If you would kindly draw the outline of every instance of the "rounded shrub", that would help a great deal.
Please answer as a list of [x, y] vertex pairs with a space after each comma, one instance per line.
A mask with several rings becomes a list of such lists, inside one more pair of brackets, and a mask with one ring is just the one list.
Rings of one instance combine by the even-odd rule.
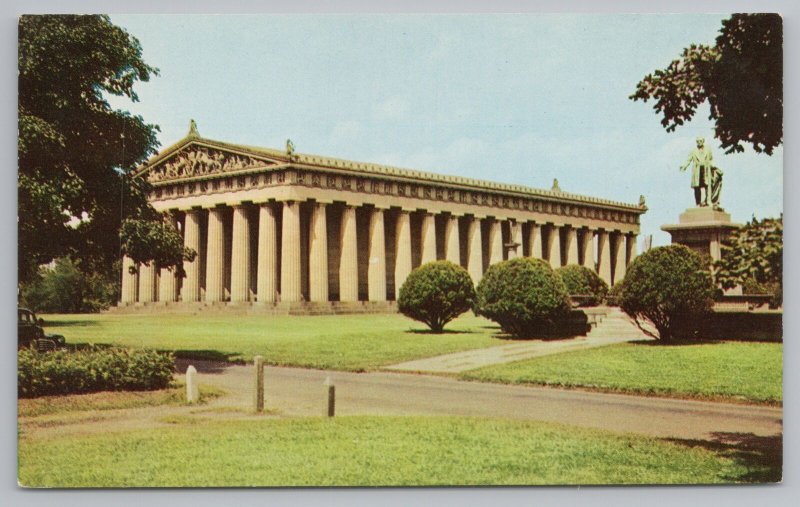
[[712, 278], [702, 257], [683, 245], [673, 245], [651, 249], [637, 257], [629, 267], [621, 286], [620, 303], [622, 310], [638, 321], [646, 318], [652, 322], [658, 331], [658, 338], [663, 341], [668, 341], [695, 337], [705, 315], [711, 311], [716, 290]]
[[560, 277], [554, 272], [548, 263], [540, 259], [524, 258], [517, 258], [491, 265], [477, 287], [477, 298], [476, 313], [498, 323], [505, 332], [520, 338], [553, 335], [559, 324], [567, 319], [570, 311], [570, 304], [566, 288]]
[[609, 289], [607, 284], [592, 270], [583, 266], [577, 265], [568, 265], [556, 269], [555, 272], [561, 279], [565, 286], [567, 291], [570, 296], [588, 296], [580, 301], [579, 306], [597, 306], [605, 299]]
[[424, 264], [411, 272], [399, 291], [398, 304], [399, 311], [405, 316], [424, 323], [435, 333], [440, 333], [447, 323], [474, 307], [475, 291], [473, 283], [467, 271], [460, 266], [448, 261], [436, 261]]

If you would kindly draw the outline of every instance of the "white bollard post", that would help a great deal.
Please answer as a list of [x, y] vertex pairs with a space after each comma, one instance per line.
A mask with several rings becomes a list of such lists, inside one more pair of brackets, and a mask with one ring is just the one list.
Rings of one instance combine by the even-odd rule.
[[197, 372], [194, 366], [190, 364], [186, 371], [186, 388], [187, 402], [191, 404], [199, 401], [199, 389], [197, 384], [196, 377]]

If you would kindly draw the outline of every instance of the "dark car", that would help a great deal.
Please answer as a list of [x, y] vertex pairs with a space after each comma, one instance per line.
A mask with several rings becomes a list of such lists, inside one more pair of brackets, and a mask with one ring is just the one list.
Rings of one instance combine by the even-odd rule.
[[18, 308], [18, 347], [23, 347], [34, 346], [38, 349], [54, 349], [65, 345], [65, 338], [61, 335], [45, 334], [43, 328], [43, 320], [36, 317], [35, 313], [30, 310], [23, 308]]

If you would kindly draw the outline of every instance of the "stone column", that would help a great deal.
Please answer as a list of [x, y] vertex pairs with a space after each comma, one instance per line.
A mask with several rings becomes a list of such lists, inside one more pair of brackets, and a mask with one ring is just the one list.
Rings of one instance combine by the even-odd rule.
[[577, 231], [574, 227], [570, 226], [566, 232], [566, 243], [565, 247], [567, 252], [567, 265], [575, 265], [579, 264], [579, 246], [578, 242]]
[[489, 232], [489, 266], [503, 261], [503, 253], [502, 230], [500, 221], [491, 217]]
[[582, 235], [580, 237], [580, 247], [582, 259], [583, 260], [582, 265], [587, 268], [593, 270], [595, 269], [594, 260], [594, 252], [592, 248], [594, 237], [594, 233], [591, 229], [585, 228]]
[[559, 226], [554, 225], [549, 227], [548, 242], [547, 249], [549, 254], [548, 259], [551, 266], [554, 269], [561, 267], [561, 251], [560, 230]]
[[425, 264], [437, 260], [436, 251], [436, 243], [435, 218], [433, 214], [426, 212], [424, 213], [421, 228], [421, 264]]
[[604, 230], [597, 231], [598, 253], [598, 274], [610, 287], [612, 284], [611, 259], [610, 239], [608, 232]]
[[356, 211], [354, 207], [350, 206], [346, 206], [343, 210], [342, 215], [340, 249], [340, 267], [339, 271], [340, 283], [340, 301], [347, 302], [358, 301], [358, 267], [356, 219]]
[[250, 226], [247, 206], [241, 205], [236, 205], [233, 210], [233, 231], [231, 261], [231, 302], [237, 303], [249, 301], [250, 283]]
[[467, 269], [474, 283], [477, 284], [481, 280], [483, 272], [483, 256], [482, 245], [481, 222], [480, 218], [473, 216], [470, 220], [467, 233]]
[[522, 224], [519, 222], [513, 221], [515, 222], [509, 222], [510, 234], [510, 240], [512, 244], [516, 245], [509, 248], [508, 253], [508, 258], [510, 259], [522, 256], [523, 243], [522, 230]]
[[369, 301], [386, 301], [386, 266], [385, 243], [384, 218], [384, 209], [376, 208], [371, 211], [369, 228], [368, 283], [368, 297]]
[[208, 224], [207, 259], [206, 264], [206, 302], [215, 302], [224, 301], [225, 279], [225, 239], [223, 213], [223, 208], [217, 208], [209, 209]]
[[637, 235], [632, 233], [631, 233], [626, 236], [626, 266], [630, 265], [637, 256]]
[[269, 203], [262, 203], [259, 209], [258, 248], [257, 259], [257, 302], [262, 303], [272, 303], [276, 302], [277, 284], [277, 222], [274, 208]]
[[444, 232], [445, 236], [445, 259], [457, 265], [460, 265], [460, 242], [458, 217], [454, 215], [450, 214], [447, 218]]
[[615, 239], [612, 246], [614, 253], [613, 282], [616, 283], [624, 279], [626, 272], [626, 263], [627, 249], [625, 243], [625, 235], [621, 233], [614, 233]]
[[200, 210], [193, 209], [185, 211], [184, 230], [184, 246], [193, 249], [197, 254], [193, 261], [184, 261], [183, 266], [185, 273], [181, 289], [181, 298], [183, 302], [195, 302], [200, 301]]
[[[178, 288], [176, 277], [175, 268], [161, 268], [159, 274], [158, 281], [159, 279], [158, 301], [167, 302], [175, 302], [178, 298], [177, 288]], [[170, 214], [165, 220], [169, 224], [177, 231], [177, 220], [175, 216]]]
[[328, 249], [326, 203], [316, 202], [313, 207], [310, 222], [309, 249], [309, 299], [314, 302], [327, 302], [329, 298], [328, 275]]
[[293, 201], [284, 201], [283, 206], [281, 264], [281, 302], [297, 302], [302, 300], [301, 285], [301, 242], [300, 219], [300, 203]]
[[543, 259], [543, 252], [542, 229], [540, 225], [535, 223], [531, 223], [529, 231], [529, 239], [530, 257], [538, 259]]
[[131, 273], [129, 269], [134, 267], [134, 262], [129, 256], [122, 256], [121, 290], [120, 303], [123, 305], [128, 305], [136, 302], [137, 282], [137, 273]]
[[411, 238], [410, 215], [408, 211], [400, 210], [397, 219], [396, 229], [395, 262], [395, 299], [399, 298], [400, 289], [408, 276], [412, 269]]
[[156, 301], [156, 271], [153, 261], [149, 265], [141, 264], [139, 266], [139, 302], [147, 303]]

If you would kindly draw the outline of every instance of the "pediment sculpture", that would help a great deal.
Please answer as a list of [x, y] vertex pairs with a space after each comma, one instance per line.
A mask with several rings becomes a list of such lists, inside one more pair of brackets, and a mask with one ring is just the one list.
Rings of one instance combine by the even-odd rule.
[[212, 174], [218, 174], [265, 166], [270, 163], [248, 156], [201, 147], [194, 147], [179, 153], [150, 170], [147, 176], [148, 182], [154, 182], [187, 178]]

